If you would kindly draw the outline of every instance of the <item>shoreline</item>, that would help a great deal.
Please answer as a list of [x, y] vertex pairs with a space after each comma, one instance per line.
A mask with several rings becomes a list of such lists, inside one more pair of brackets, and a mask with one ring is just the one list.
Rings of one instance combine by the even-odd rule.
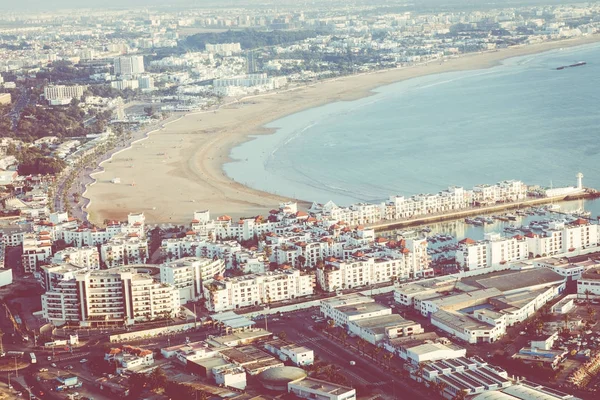
[[[188, 113], [169, 123], [168, 128], [163, 124], [126, 148], [114, 153], [101, 164], [102, 171], [93, 171], [94, 182], [86, 186], [87, 210], [90, 221], [99, 225], [105, 219], [121, 219], [132, 211], [144, 211], [149, 223], [186, 223], [190, 221], [194, 210], [208, 209], [215, 215], [227, 214], [236, 217], [262, 215], [289, 198], [251, 188], [228, 178], [223, 169], [224, 164], [234, 161], [230, 156], [232, 149], [260, 135], [274, 133], [274, 129], [265, 128], [265, 125], [289, 115], [337, 101], [351, 101], [375, 94], [373, 90], [386, 85], [422, 76], [450, 72], [491, 68], [510, 58], [539, 53], [556, 49], [595, 43], [600, 41], [600, 34], [581, 38], [547, 42], [480, 53], [468, 54], [442, 62], [434, 61], [427, 64], [379, 71], [329, 79], [281, 91], [240, 98], [223, 105], [216, 110]], [[121, 178], [122, 184], [108, 183], [115, 177]], [[301, 208], [306, 208], [310, 203], [299, 201]]]

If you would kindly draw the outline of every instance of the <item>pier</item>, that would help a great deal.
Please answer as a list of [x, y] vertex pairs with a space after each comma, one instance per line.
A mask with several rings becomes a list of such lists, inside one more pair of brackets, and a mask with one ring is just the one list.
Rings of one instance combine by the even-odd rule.
[[414, 218], [395, 220], [385, 220], [375, 223], [366, 225], [366, 227], [379, 231], [383, 231], [429, 224], [439, 222], [454, 220], [487, 213], [500, 212], [540, 205], [549, 204], [555, 202], [597, 198], [599, 197], [599, 192], [593, 189], [586, 188], [584, 192], [562, 196], [535, 198], [517, 202], [503, 203], [490, 206], [475, 207], [461, 210], [457, 210], [420, 216]]

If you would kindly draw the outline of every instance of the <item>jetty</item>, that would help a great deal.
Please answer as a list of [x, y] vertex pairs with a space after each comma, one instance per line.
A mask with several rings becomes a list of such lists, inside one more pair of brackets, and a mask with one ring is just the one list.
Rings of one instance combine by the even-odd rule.
[[464, 209], [418, 216], [418, 217], [393, 220], [384, 220], [364, 226], [379, 231], [384, 231], [403, 228], [430, 224], [433, 223], [461, 219], [467, 217], [484, 214], [549, 204], [555, 202], [597, 198], [600, 197], [600, 192], [590, 188], [586, 188], [583, 192], [579, 193], [549, 197], [533, 198], [521, 201], [501, 203], [489, 206], [473, 207]]

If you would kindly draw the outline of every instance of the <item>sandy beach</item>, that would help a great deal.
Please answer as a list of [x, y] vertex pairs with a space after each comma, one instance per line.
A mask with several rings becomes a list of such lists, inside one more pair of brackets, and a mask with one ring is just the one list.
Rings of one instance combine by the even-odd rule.
[[[249, 135], [266, 134], [270, 132], [264, 125], [290, 114], [336, 101], [351, 101], [369, 95], [374, 88], [415, 77], [452, 71], [487, 68], [497, 65], [503, 59], [600, 41], [600, 35], [583, 38], [545, 43], [462, 56], [442, 63], [433, 62], [428, 65], [410, 67], [335, 79], [276, 93], [247, 97], [214, 111], [189, 114], [150, 134], [149, 138], [134, 143], [131, 148], [120, 152], [101, 164], [105, 171], [92, 174], [96, 181], [88, 187], [84, 195], [90, 202], [87, 209], [90, 221], [101, 225], [105, 219], [124, 219], [128, 212], [144, 212], [148, 223], [168, 223], [187, 224], [192, 218], [193, 211], [209, 209], [213, 216], [225, 214], [237, 217], [265, 214], [280, 203], [289, 199], [252, 189], [231, 180], [223, 173], [222, 165], [230, 161], [229, 155], [232, 148], [247, 140]], [[112, 178], [120, 178], [121, 184], [111, 183]]]

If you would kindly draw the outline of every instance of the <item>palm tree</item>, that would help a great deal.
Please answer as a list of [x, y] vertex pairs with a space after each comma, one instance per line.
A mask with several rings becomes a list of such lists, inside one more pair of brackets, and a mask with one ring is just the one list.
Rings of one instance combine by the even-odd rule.
[[331, 332], [335, 327], [335, 321], [331, 319], [327, 321], [327, 328], [326, 328], [328, 332]]
[[347, 340], [348, 334], [343, 330], [342, 329], [338, 337], [342, 342], [344, 345], [345, 347]]
[[563, 316], [563, 320], [565, 324], [565, 331], [569, 332], [570, 331], [569, 326], [569, 317], [568, 313], [565, 313]]
[[278, 333], [278, 337], [282, 340], [285, 341], [287, 337], [287, 333], [284, 331], [282, 331]]
[[361, 337], [357, 340], [357, 348], [360, 353], [362, 347], [363, 354], [367, 342], [366, 341], [366, 340]]
[[443, 381], [439, 381], [437, 384], [437, 389], [440, 396], [443, 397], [444, 392], [448, 385], [444, 382]]
[[452, 400], [465, 400], [467, 395], [467, 391], [463, 390], [459, 390], [455, 395]]
[[592, 295], [592, 292], [588, 289], [586, 289], [584, 293], [586, 297], [586, 303], [589, 304], [590, 304], [589, 297], [591, 293]]
[[378, 361], [379, 357], [379, 355], [383, 349], [380, 347], [376, 346], [374, 350], [375, 360]]

